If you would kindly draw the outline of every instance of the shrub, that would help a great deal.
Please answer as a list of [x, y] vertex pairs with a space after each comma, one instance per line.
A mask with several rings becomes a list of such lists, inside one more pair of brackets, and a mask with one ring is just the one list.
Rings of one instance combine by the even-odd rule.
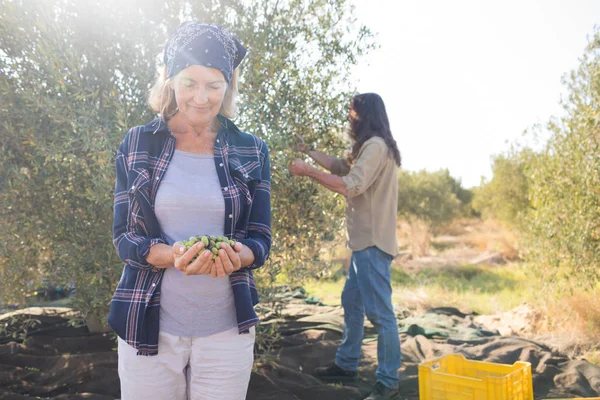
[[470, 200], [470, 196], [466, 190], [461, 187], [460, 182], [451, 177], [448, 170], [442, 170], [435, 172], [422, 171], [416, 172], [399, 171], [399, 188], [398, 211], [399, 216], [407, 220], [410, 226], [410, 233], [413, 254], [421, 256], [426, 254], [430, 238], [430, 230], [440, 228], [455, 218], [463, 214], [468, 203], [462, 203], [458, 196], [460, 195], [464, 201]]

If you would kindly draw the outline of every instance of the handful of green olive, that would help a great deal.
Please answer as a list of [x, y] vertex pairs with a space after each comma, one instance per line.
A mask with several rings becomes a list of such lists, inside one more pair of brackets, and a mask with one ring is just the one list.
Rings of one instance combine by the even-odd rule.
[[[212, 252], [212, 258], [213, 262], [217, 257], [220, 247], [221, 243], [225, 243], [233, 248], [237, 241], [233, 239], [229, 239], [225, 236], [201, 235], [189, 237], [189, 240], [181, 242], [185, 246], [188, 251], [195, 243], [200, 242], [204, 243], [204, 248]], [[194, 256], [194, 260], [196, 259], [198, 255]]]

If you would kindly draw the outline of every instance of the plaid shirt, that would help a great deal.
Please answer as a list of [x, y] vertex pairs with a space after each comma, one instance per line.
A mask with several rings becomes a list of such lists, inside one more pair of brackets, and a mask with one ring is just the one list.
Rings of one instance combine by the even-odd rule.
[[[125, 264], [123, 273], [110, 305], [108, 321], [119, 337], [138, 350], [138, 355], [156, 355], [158, 351], [160, 297], [161, 282], [165, 269], [159, 269], [145, 261], [152, 245], [166, 242], [154, 211], [154, 204], [157, 190], [172, 158], [175, 148], [175, 139], [164, 121], [157, 119], [146, 125], [133, 128], [126, 135], [117, 152], [113, 234], [114, 245], [120, 258]], [[270, 166], [268, 150], [264, 141], [252, 135], [241, 132], [229, 119], [219, 116], [221, 124], [214, 147], [214, 159], [225, 203], [224, 233], [228, 237], [233, 237], [251, 249], [255, 257], [255, 263], [231, 274], [230, 279], [234, 296], [239, 332], [244, 334], [259, 321], [253, 307], [258, 301], [258, 296], [251, 270], [262, 266], [268, 258], [271, 244], [270, 212]]]

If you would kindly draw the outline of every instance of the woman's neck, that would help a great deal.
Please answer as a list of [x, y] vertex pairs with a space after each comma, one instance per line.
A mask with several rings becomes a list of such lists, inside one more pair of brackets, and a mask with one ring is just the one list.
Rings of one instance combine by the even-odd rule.
[[214, 142], [217, 136], [219, 121], [216, 117], [211, 123], [204, 126], [192, 126], [179, 115], [176, 115], [167, 122], [172, 133], [176, 140], [175, 146], [177, 150], [202, 154], [213, 154], [214, 150]]

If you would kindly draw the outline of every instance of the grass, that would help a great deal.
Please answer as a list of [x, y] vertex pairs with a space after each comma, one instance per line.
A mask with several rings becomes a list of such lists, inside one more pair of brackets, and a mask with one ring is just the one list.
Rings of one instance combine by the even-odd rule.
[[586, 360], [591, 363], [596, 365], [600, 365], [600, 348], [596, 347], [585, 351], [584, 351], [581, 357], [581, 358]]
[[[474, 312], [483, 315], [488, 315], [506, 312], [524, 303], [541, 312], [542, 317], [538, 320], [532, 321], [534, 333], [528, 338], [548, 344], [571, 357], [583, 359], [600, 366], [600, 289], [584, 292], [565, 293], [529, 273], [526, 264], [509, 264], [505, 266], [476, 266], [467, 264], [456, 266], [428, 267], [408, 272], [398, 267], [392, 268], [393, 302], [397, 313], [401, 314], [406, 311], [418, 313], [434, 307], [455, 307], [465, 313]], [[304, 286], [310, 296], [318, 296], [326, 305], [340, 305], [340, 299], [345, 279], [330, 279], [311, 280]]]
[[[423, 311], [428, 308], [443, 306], [453, 306], [466, 311], [472, 311], [483, 314], [505, 311], [533, 298], [532, 293], [528, 291], [530, 280], [522, 269], [514, 266], [492, 267], [465, 265], [461, 266], [426, 268], [410, 273], [398, 268], [392, 268], [393, 303], [399, 308], [417, 311]], [[339, 305], [341, 293], [345, 280], [322, 279], [309, 281], [305, 286], [310, 295], [316, 295], [327, 305]]]
[[341, 304], [341, 298], [340, 298], [344, 283], [344, 280], [320, 279], [322, 280], [313, 280], [307, 281], [303, 286], [310, 296], [318, 296], [321, 300], [321, 301], [327, 305], [336, 306]]
[[[563, 288], [529, 272], [533, 268], [520, 261], [516, 238], [500, 225], [491, 221], [457, 220], [437, 236], [432, 238], [429, 250], [432, 260], [420, 259], [393, 264], [392, 269], [393, 303], [399, 315], [406, 311], [418, 313], [434, 307], [455, 307], [464, 312], [473, 312], [484, 315], [507, 312], [524, 303], [537, 313], [528, 320], [531, 329], [528, 338], [548, 344], [569, 356], [583, 358], [600, 366], [600, 286], [587, 291], [579, 290], [568, 292]], [[341, 294], [345, 280], [345, 274], [341, 267], [327, 278], [315, 279], [306, 282], [304, 286], [310, 296], [319, 296], [326, 305], [340, 305]], [[487, 266], [468, 264], [474, 254], [498, 253], [511, 264]], [[398, 228], [398, 238], [401, 243], [408, 244], [407, 229]], [[344, 254], [338, 251], [336, 260], [344, 259]]]

